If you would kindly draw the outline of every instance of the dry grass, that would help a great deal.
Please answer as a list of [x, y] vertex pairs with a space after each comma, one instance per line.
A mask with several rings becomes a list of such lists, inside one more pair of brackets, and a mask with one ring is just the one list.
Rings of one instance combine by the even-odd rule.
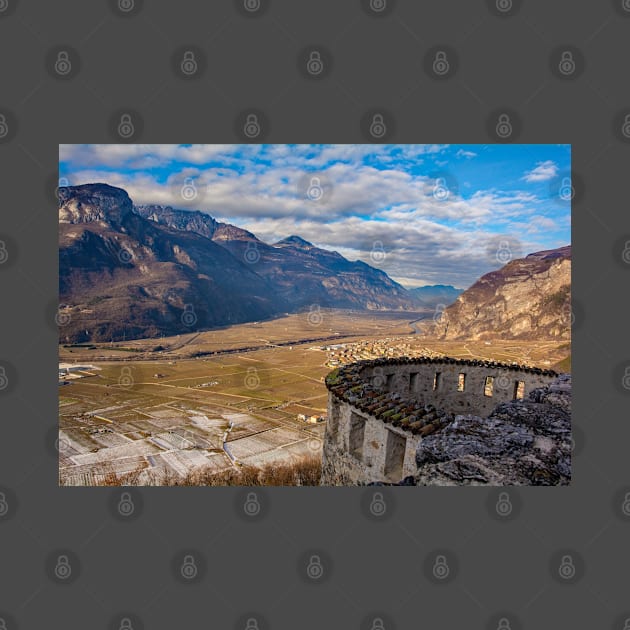
[[[272, 463], [261, 467], [243, 466], [238, 469], [231, 469], [218, 473], [210, 468], [197, 469], [189, 473], [184, 477], [179, 477], [166, 471], [159, 477], [151, 481], [150, 485], [167, 486], [319, 486], [321, 477], [321, 456], [312, 455], [304, 457], [294, 462]], [[143, 485], [140, 480], [144, 469], [139, 469], [128, 473], [122, 474], [110, 473], [100, 485], [111, 486], [126, 486]]]

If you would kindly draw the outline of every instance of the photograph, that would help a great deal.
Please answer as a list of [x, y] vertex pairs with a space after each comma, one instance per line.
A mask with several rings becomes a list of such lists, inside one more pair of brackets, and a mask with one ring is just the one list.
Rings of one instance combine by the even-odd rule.
[[59, 486], [554, 486], [571, 484], [571, 207], [574, 196], [570, 144], [128, 144], [59, 144], [59, 289], [56, 319], [59, 332]]

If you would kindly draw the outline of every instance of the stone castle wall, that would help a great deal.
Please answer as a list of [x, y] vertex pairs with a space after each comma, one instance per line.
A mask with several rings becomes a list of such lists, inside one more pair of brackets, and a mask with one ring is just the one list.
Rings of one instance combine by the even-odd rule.
[[557, 375], [554, 371], [490, 362], [443, 359], [404, 359], [359, 362], [331, 373], [325, 381], [329, 390], [328, 415], [324, 443], [322, 484], [327, 485], [355, 484], [383, 481], [397, 482], [417, 472], [416, 452], [423, 437], [437, 431], [459, 414], [472, 414], [486, 418], [499, 403], [527, 397], [532, 390], [549, 384]]

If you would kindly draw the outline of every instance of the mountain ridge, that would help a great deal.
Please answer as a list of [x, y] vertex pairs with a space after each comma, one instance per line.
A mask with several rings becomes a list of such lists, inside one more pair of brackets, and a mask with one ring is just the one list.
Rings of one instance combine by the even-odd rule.
[[280, 246], [268, 245], [243, 228], [217, 221], [205, 213], [154, 205], [135, 206], [126, 191], [106, 184], [95, 183], [59, 188], [59, 298], [69, 321], [60, 331], [60, 336], [69, 342], [114, 340], [177, 334], [194, 330], [259, 320], [307, 309], [312, 306], [369, 310], [414, 310], [415, 304], [408, 292], [383, 272], [359, 261], [351, 262], [337, 253], [317, 248], [298, 236]]

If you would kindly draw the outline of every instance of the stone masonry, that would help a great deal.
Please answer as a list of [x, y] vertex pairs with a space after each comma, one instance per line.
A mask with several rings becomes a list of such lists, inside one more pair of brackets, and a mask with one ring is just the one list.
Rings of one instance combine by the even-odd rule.
[[[325, 378], [329, 392], [327, 424], [324, 443], [322, 485], [364, 484], [384, 482], [395, 483], [419, 475], [418, 453], [422, 451], [422, 441], [457, 424], [455, 419], [472, 418], [484, 422], [501, 405], [519, 404], [523, 410], [540, 389], [548, 386], [559, 377], [554, 371], [495, 362], [442, 358], [403, 358], [359, 361], [332, 372]], [[499, 476], [487, 475], [489, 483], [501, 484]], [[448, 483], [448, 479], [441, 479], [438, 483]]]

